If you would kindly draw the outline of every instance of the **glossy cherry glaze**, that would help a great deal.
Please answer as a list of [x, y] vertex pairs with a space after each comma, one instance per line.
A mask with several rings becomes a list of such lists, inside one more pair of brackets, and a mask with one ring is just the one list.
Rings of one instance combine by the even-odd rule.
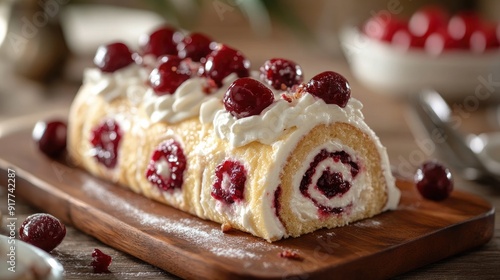
[[341, 75], [335, 72], [330, 71], [326, 71], [319, 74], [315, 76], [305, 85], [304, 89], [308, 92], [324, 100], [328, 104], [335, 104], [343, 108], [346, 106], [350, 98], [351, 93], [351, 89], [349, 84], [345, 78]]
[[135, 62], [132, 56], [132, 51], [125, 44], [120, 42], [117, 42], [106, 45], [100, 46], [97, 51], [94, 58], [94, 63], [101, 71], [106, 72], [114, 72], [127, 66]]
[[259, 114], [266, 108], [274, 102], [274, 94], [269, 88], [257, 80], [250, 78], [240, 78], [231, 84], [223, 98], [223, 103], [227, 111], [237, 118], [242, 118]]

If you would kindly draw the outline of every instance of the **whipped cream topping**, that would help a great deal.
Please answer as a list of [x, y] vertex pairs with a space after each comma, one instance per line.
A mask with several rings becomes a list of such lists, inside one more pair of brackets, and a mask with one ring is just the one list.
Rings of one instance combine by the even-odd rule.
[[207, 81], [205, 78], [194, 77], [187, 80], [179, 86], [173, 94], [167, 94], [159, 96], [154, 93], [153, 89], [149, 88], [146, 93], [144, 99], [144, 108], [152, 123], [161, 122], [176, 123], [192, 117], [197, 117], [200, 113], [200, 108], [204, 102], [214, 98], [220, 101], [225, 92], [230, 84], [239, 77], [234, 73], [232, 73], [223, 80], [223, 86], [210, 94], [206, 94], [203, 89], [203, 88]]
[[[344, 122], [356, 125], [363, 121], [363, 116], [361, 111], [362, 103], [352, 97], [345, 108], [334, 105], [327, 104], [321, 99], [316, 97], [311, 94], [306, 93], [301, 97], [290, 102], [280, 98], [258, 115], [237, 119], [228, 112], [224, 110], [220, 110], [216, 112], [213, 120], [215, 130], [219, 138], [227, 140], [232, 147], [239, 147], [255, 141], [270, 145], [279, 139], [288, 129], [305, 126], [311, 128], [319, 124], [329, 124], [335, 122]], [[209, 109], [201, 113], [209, 115]]]
[[109, 102], [119, 97], [128, 97], [133, 103], [138, 104], [142, 99], [148, 87], [147, 87], [146, 82], [149, 74], [147, 69], [134, 63], [128, 66], [111, 73], [102, 72], [99, 68], [89, 68], [84, 70], [83, 84], [92, 88], [91, 93], [102, 97]]

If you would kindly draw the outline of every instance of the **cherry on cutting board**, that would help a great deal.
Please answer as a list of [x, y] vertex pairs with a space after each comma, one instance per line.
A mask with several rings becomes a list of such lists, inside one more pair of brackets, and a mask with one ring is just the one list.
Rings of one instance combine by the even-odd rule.
[[66, 234], [66, 229], [64, 224], [60, 222], [57, 218], [49, 214], [43, 213], [39, 213], [28, 216], [19, 229], [19, 238], [23, 241], [49, 252], [58, 246], [64, 238]]
[[440, 201], [446, 199], [451, 193], [453, 189], [453, 180], [452, 175], [449, 169], [443, 165], [435, 161], [427, 161], [422, 164], [417, 170], [414, 177], [414, 181], [419, 192], [424, 198], [436, 201]]
[[223, 102], [226, 109], [229, 113], [238, 119], [259, 114], [266, 108], [274, 102], [274, 94], [269, 88], [257, 80], [250, 78], [240, 78], [232, 83], [226, 92], [223, 98]]
[[125, 43], [117, 42], [106, 45], [100, 46], [97, 51], [94, 58], [94, 63], [101, 71], [110, 73], [116, 71], [129, 65], [134, 62], [134, 61], [131, 51]]
[[65, 122], [56, 120], [51, 121], [40, 121], [36, 123], [32, 132], [32, 137], [40, 151], [41, 151], [48, 156], [54, 158], [60, 155], [64, 152], [66, 148], [67, 134], [67, 126]]
[[93, 268], [94, 273], [110, 273], [109, 268], [110, 265], [112, 261], [112, 257], [104, 253], [100, 250], [96, 248], [95, 248], [92, 254], [93, 261], [90, 264]]

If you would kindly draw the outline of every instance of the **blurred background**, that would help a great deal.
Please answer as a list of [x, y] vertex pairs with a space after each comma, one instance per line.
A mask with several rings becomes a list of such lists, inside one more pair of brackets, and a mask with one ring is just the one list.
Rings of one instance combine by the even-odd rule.
[[283, 56], [291, 58], [304, 66], [306, 78], [333, 64], [342, 68], [345, 64], [339, 41], [339, 29], [348, 24], [358, 24], [380, 11], [395, 11], [400, 16], [409, 16], [421, 6], [432, 3], [441, 4], [451, 12], [467, 9], [478, 11], [484, 17], [493, 20], [500, 20], [500, 1], [488, 0], [463, 0], [459, 1], [361, 0], [354, 1], [340, 0], [171, 0], [126, 1], [109, 0], [0, 0], [0, 121], [13, 116], [59, 108], [65, 104], [69, 104], [81, 82], [83, 68], [92, 66], [92, 58], [98, 45], [115, 40], [125, 41], [132, 47], [136, 47], [139, 35], [150, 31], [163, 22], [188, 30], [203, 32], [215, 39], [241, 50], [251, 60], [254, 69], [271, 56]]

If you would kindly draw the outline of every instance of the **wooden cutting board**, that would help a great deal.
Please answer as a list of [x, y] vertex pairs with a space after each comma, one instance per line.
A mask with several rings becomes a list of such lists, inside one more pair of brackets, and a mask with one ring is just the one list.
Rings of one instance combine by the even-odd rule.
[[[23, 198], [36, 207], [54, 215], [77, 228], [109, 245], [184, 278], [208, 279], [249, 278], [284, 279], [288, 277], [307, 278], [365, 278], [374, 279], [391, 277], [478, 246], [487, 242], [492, 238], [494, 227], [494, 209], [488, 202], [476, 196], [455, 190], [449, 199], [442, 202], [434, 202], [422, 199], [411, 183], [399, 180], [398, 185], [402, 192], [402, 198], [398, 209], [340, 228], [319, 231], [296, 238], [270, 243], [238, 231], [223, 234], [218, 224], [198, 218], [145, 198], [123, 188], [92, 177], [85, 172], [70, 166], [63, 161], [53, 161], [38, 152], [31, 140], [30, 131], [21, 131], [0, 139], [0, 185], [6, 186], [8, 169], [14, 170], [16, 175], [16, 196]], [[282, 258], [278, 254], [287, 249], [296, 251], [305, 259], [301, 261]]]

